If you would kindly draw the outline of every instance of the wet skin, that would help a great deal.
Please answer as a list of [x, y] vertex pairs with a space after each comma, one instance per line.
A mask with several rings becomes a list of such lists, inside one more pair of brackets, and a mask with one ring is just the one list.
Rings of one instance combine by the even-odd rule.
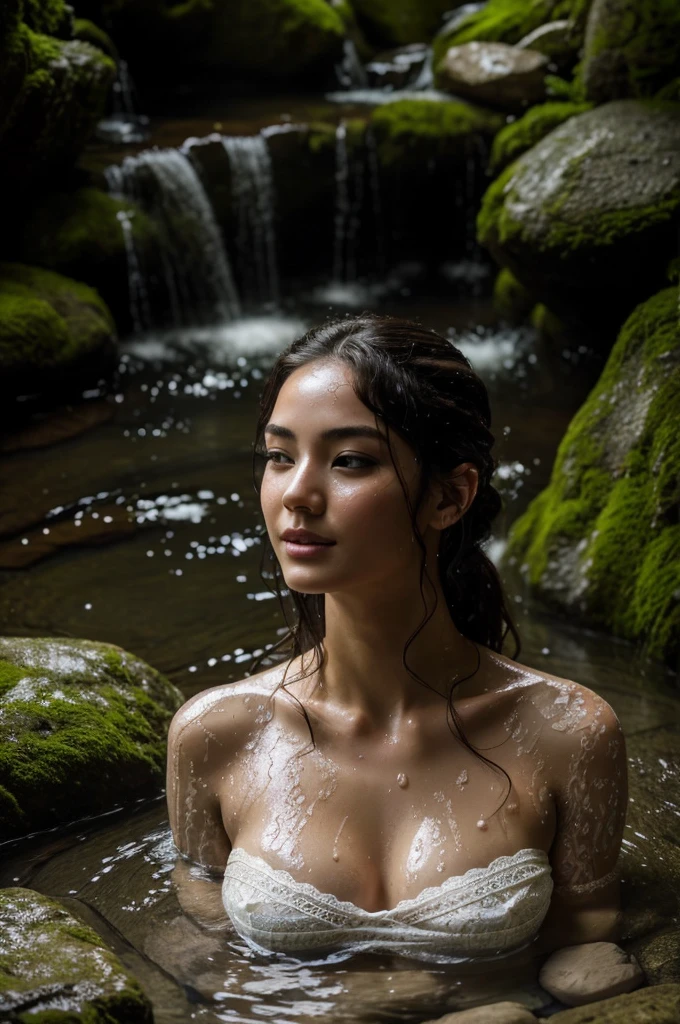
[[[478, 662], [478, 650], [458, 632], [448, 614], [435, 569], [440, 532], [464, 513], [476, 496], [477, 470], [465, 463], [447, 480], [432, 482], [418, 507], [417, 521], [425, 545], [429, 579], [420, 590], [421, 547], [415, 542], [402, 484], [415, 504], [421, 476], [412, 449], [392, 432], [386, 445], [385, 429], [355, 395], [347, 367], [325, 360], [297, 370], [281, 388], [266, 436], [268, 460], [262, 487], [262, 506], [267, 528], [289, 586], [302, 592], [326, 594], [325, 662], [321, 674], [297, 663], [197, 695], [177, 714], [169, 735], [168, 800], [175, 843], [187, 859], [220, 874], [232, 847], [240, 847], [324, 891], [371, 911], [388, 908], [469, 869], [528, 847], [549, 852], [556, 889], [550, 918], [559, 921], [560, 944], [615, 937], [618, 905], [617, 882], [606, 880], [616, 862], [626, 813], [626, 746], [610, 706], [586, 688], [526, 668], [481, 647], [478, 670], [453, 692], [467, 740], [509, 775], [486, 765], [451, 734], [446, 715], [446, 695], [452, 683], [471, 674]], [[409, 667], [431, 687], [420, 685], [402, 666], [404, 644], [437, 599], [435, 613], [409, 649]], [[312, 724], [315, 749], [295, 698], [303, 703]]]

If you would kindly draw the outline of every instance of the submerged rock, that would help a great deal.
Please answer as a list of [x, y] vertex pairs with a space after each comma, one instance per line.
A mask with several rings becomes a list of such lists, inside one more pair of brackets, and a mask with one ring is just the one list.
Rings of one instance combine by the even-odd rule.
[[587, 98], [599, 104], [616, 99], [650, 97], [678, 73], [680, 65], [680, 5], [674, 0], [593, 0], [587, 24], [581, 77]]
[[436, 82], [440, 89], [499, 109], [516, 112], [541, 101], [545, 95], [545, 75], [549, 63], [548, 58], [538, 52], [495, 42], [472, 42], [450, 48], [436, 68]]
[[116, 349], [115, 327], [109, 311], [96, 291], [86, 285], [46, 270], [20, 264], [0, 263], [0, 396], [7, 398], [23, 394], [68, 393], [82, 388], [113, 368]]
[[501, 265], [508, 266], [525, 285], [536, 291], [559, 316], [595, 331], [618, 328], [635, 304], [664, 285], [667, 265], [677, 250], [676, 218], [680, 207], [680, 108], [637, 101], [617, 101], [568, 119], [510, 166], [495, 181], [485, 195], [478, 219], [478, 236]]
[[666, 984], [638, 990], [633, 993], [618, 996], [581, 1007], [576, 1007], [556, 1014], [550, 1018], [552, 1024], [612, 1024], [676, 1024], [680, 1016], [680, 984]]
[[64, 823], [83, 816], [104, 812], [123, 802], [159, 793], [164, 780], [166, 733], [171, 716], [183, 701], [180, 692], [150, 666], [114, 645], [81, 640], [0, 638], [0, 832], [4, 838]]
[[581, 620], [646, 646], [650, 655], [675, 663], [680, 653], [680, 525], [677, 518], [680, 501], [680, 341], [677, 289], [670, 287], [638, 307], [624, 325], [599, 382], [572, 421], [558, 451], [550, 483], [513, 527], [507, 554], [516, 559], [532, 587], [550, 603]]
[[644, 975], [636, 959], [611, 942], [592, 942], [564, 948], [554, 952], [542, 966], [539, 976], [539, 983], [554, 997], [569, 1006], [583, 1005], [631, 991], [643, 984]]
[[153, 1016], [151, 1004], [139, 985], [116, 956], [93, 930], [64, 909], [58, 902], [31, 890], [22, 888], [0, 889], [0, 1011], [3, 1020], [23, 1024], [47, 1022], [77, 1024], [152, 1024]]
[[501, 129], [496, 136], [493, 143], [490, 160], [490, 169], [493, 174], [498, 174], [510, 164], [543, 139], [552, 131], [570, 118], [591, 110], [592, 104], [564, 101], [566, 102], [548, 102], [534, 106], [519, 118]]
[[17, 245], [17, 256], [23, 262], [38, 265], [83, 282], [98, 290], [111, 312], [119, 331], [125, 333], [131, 329], [128, 258], [121, 216], [127, 216], [136, 259], [141, 266], [149, 266], [149, 258], [158, 240], [157, 228], [145, 212], [132, 201], [117, 199], [95, 188], [82, 188], [71, 192], [51, 192], [36, 201], [23, 223]]

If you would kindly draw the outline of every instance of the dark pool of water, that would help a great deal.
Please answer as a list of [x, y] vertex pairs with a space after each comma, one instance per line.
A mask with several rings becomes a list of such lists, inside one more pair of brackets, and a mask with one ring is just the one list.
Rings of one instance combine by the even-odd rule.
[[[250, 474], [251, 446], [258, 394], [273, 353], [305, 324], [320, 321], [330, 310], [303, 290], [279, 315], [208, 331], [134, 341], [123, 354], [119, 387], [107, 397], [91, 399], [106, 406], [99, 425], [57, 445], [14, 452], [3, 457], [0, 520], [16, 548], [32, 550], [59, 525], [73, 541], [24, 570], [0, 572], [0, 612], [3, 634], [83, 637], [119, 643], [166, 673], [187, 694], [244, 675], [253, 656], [275, 640], [281, 619], [258, 573], [261, 528]], [[427, 968], [368, 957], [323, 966], [257, 956], [222, 931], [203, 928], [178, 904], [172, 881], [174, 859], [162, 800], [5, 848], [0, 884], [22, 884], [64, 899], [109, 940], [154, 996], [157, 1021], [343, 1020], [423, 1019], [469, 1003], [511, 997], [547, 1014], [552, 1009], [532, 982], [532, 970]], [[507, 581], [525, 643], [523, 661], [590, 686], [612, 703], [628, 735], [632, 800], [622, 860], [631, 911], [630, 936], [675, 923], [680, 889], [680, 829], [677, 792], [679, 708], [669, 673], [637, 656], [627, 644], [555, 620], [531, 603], [516, 580]], [[574, 346], [565, 356], [542, 343], [533, 333], [499, 326], [486, 299], [423, 296], [404, 283], [392, 295], [358, 297], [364, 305], [416, 318], [459, 339], [488, 384], [492, 399], [505, 510], [491, 552], [499, 553], [508, 524], [547, 482], [556, 446], [598, 373], [598, 362]], [[78, 545], [79, 531], [94, 536], [107, 516], [112, 533], [107, 544]], [[670, 884], [669, 894], [659, 906], [658, 886]], [[643, 917], [651, 904], [657, 916]]]

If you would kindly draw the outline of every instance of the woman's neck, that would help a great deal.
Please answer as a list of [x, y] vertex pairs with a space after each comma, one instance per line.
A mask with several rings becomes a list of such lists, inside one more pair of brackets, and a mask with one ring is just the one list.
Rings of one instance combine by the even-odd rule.
[[[425, 616], [425, 608], [420, 593], [409, 588], [408, 592], [326, 595], [325, 604], [326, 633], [324, 642], [325, 660], [314, 696], [344, 706], [349, 713], [355, 712], [369, 727], [382, 725], [419, 706], [441, 701], [447, 695], [451, 681], [474, 671], [478, 658], [474, 645], [461, 635], [452, 621], [439, 582], [424, 588], [428, 612], [434, 610], [427, 623], [420, 628]], [[406, 655], [408, 670], [404, 665], [404, 649], [414, 633]]]

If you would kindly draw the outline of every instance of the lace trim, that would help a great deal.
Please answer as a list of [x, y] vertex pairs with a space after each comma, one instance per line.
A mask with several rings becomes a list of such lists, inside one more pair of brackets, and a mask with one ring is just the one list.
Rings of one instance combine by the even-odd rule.
[[[500, 873], [525, 861], [528, 865], [549, 869], [549, 860], [545, 851], [531, 848], [522, 849], [511, 855], [503, 855], [496, 858], [486, 867], [473, 867], [458, 875], [451, 876], [438, 885], [425, 888], [417, 896], [399, 901], [393, 908], [376, 911], [368, 911], [349, 901], [342, 901], [333, 894], [323, 892], [311, 883], [295, 879], [287, 870], [273, 867], [261, 857], [250, 854], [242, 848], [233, 848], [225, 870], [225, 883], [232, 874], [228, 869], [239, 861], [268, 876], [278, 883], [295, 889], [296, 893], [306, 896], [316, 905], [319, 900], [348, 915], [366, 917], [374, 919], [397, 913], [416, 906], [421, 907], [424, 901], [434, 898], [440, 899], [450, 890], [460, 889], [480, 880], [474, 896], [481, 898], [488, 894], [497, 893], [501, 883], [494, 885], [488, 879], [489, 872]], [[236, 874], [235, 880], [241, 881]], [[527, 880], [525, 875], [521, 880]]]

